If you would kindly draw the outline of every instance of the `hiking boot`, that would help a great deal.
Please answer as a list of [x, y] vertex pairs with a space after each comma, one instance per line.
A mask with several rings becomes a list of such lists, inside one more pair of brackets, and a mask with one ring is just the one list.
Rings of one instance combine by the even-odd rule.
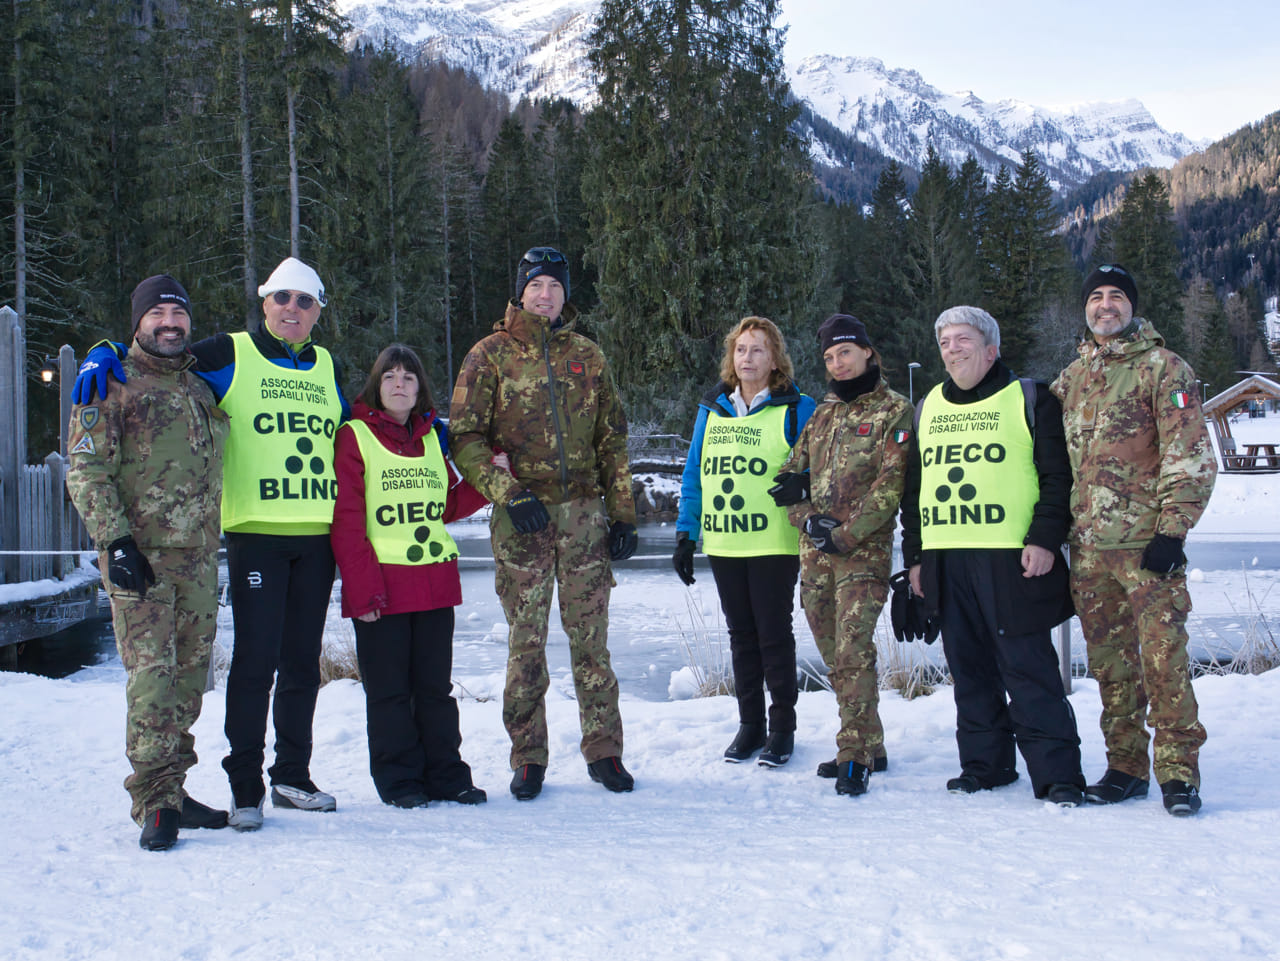
[[413, 792], [393, 798], [386, 802], [391, 806], [406, 809], [411, 809], [426, 808], [430, 805], [427, 797], [421, 793]]
[[220, 829], [228, 826], [228, 811], [214, 809], [197, 801], [189, 796], [183, 796], [179, 827], [183, 829]]
[[273, 807], [322, 812], [336, 812], [336, 800], [333, 796], [318, 789], [309, 778], [293, 784], [273, 784], [271, 794]]
[[947, 791], [954, 794], [974, 794], [983, 790], [989, 790], [1015, 782], [1019, 776], [1016, 771], [1012, 771], [1007, 774], [993, 781], [986, 780], [970, 774], [963, 774], [947, 781], [946, 787]]
[[614, 756], [601, 759], [588, 764], [588, 772], [592, 781], [602, 784], [607, 790], [617, 793], [623, 793], [632, 791], [634, 787], [634, 779], [622, 764], [620, 757]]
[[516, 768], [509, 789], [518, 801], [525, 801], [536, 798], [541, 793], [545, 772], [545, 766], [534, 764], [526, 764]]
[[764, 747], [766, 739], [766, 732], [763, 724], [741, 724], [734, 739], [730, 745], [724, 752], [724, 760], [729, 763], [738, 763], [749, 759]]
[[[837, 777], [839, 765], [836, 759], [820, 762], [817, 768], [817, 776], [821, 778], [833, 779]], [[871, 769], [873, 773], [882, 773], [886, 771], [888, 766], [887, 756], [882, 755], [873, 758], [873, 765]]]
[[775, 768], [784, 765], [789, 761], [794, 749], [794, 732], [771, 732], [766, 740], [764, 747], [758, 761], [758, 765]]
[[263, 825], [263, 806], [265, 798], [265, 789], [260, 778], [255, 780], [233, 783], [231, 809], [228, 815], [228, 825], [237, 831], [256, 831]]
[[162, 808], [147, 814], [139, 840], [139, 845], [143, 850], [154, 851], [162, 851], [173, 847], [178, 839], [180, 816], [178, 809]]
[[1134, 798], [1146, 798], [1150, 786], [1147, 780], [1112, 769], [1108, 768], [1098, 783], [1090, 785], [1085, 789], [1085, 797], [1088, 802], [1096, 804], [1111, 804]]
[[849, 761], [839, 767], [839, 771], [835, 780], [835, 790], [837, 794], [849, 796], [856, 796], [864, 794], [868, 791], [871, 770], [857, 762]]
[[1187, 782], [1179, 780], [1170, 780], [1160, 783], [1165, 809], [1172, 815], [1176, 817], [1187, 817], [1195, 815], [1201, 808], [1202, 802], [1197, 787]]
[[431, 800], [451, 802], [467, 805], [479, 805], [487, 802], [487, 795], [484, 790], [474, 786], [468, 786], [455, 792], [440, 795], [432, 794]]
[[1074, 784], [1060, 783], [1055, 783], [1050, 785], [1044, 796], [1044, 801], [1057, 806], [1067, 808], [1074, 808], [1084, 803], [1084, 795], [1080, 788]]

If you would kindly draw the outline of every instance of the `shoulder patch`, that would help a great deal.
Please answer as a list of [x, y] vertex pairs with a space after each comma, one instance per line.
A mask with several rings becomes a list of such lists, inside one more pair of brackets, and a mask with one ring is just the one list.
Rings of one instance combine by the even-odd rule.
[[82, 428], [86, 431], [92, 430], [98, 423], [100, 419], [100, 414], [99, 409], [96, 405], [82, 408], [80, 412], [80, 421]]
[[92, 454], [96, 453], [96, 449], [92, 437], [89, 433], [85, 433], [77, 444], [72, 449], [70, 454], [81, 453]]
[[912, 431], [904, 429], [898, 429], [893, 432], [893, 442], [899, 445], [902, 445], [908, 442], [911, 436]]
[[1180, 409], [1184, 409], [1190, 406], [1191, 400], [1189, 393], [1183, 390], [1176, 390], [1171, 393], [1171, 400], [1175, 407]]
[[856, 429], [856, 436], [870, 436], [873, 431], [873, 424], [870, 422], [863, 422], [858, 425]]

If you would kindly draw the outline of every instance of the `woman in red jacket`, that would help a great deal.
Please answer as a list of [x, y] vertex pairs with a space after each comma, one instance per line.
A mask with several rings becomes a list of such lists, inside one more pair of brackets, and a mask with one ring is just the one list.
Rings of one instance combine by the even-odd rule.
[[486, 802], [486, 793], [473, 785], [469, 766], [462, 760], [458, 705], [451, 692], [454, 607], [462, 601], [456, 547], [444, 524], [478, 511], [487, 501], [460, 476], [448, 458], [446, 428], [437, 420], [421, 359], [409, 348], [395, 343], [380, 352], [348, 421], [336, 434], [335, 460], [338, 488], [331, 538], [342, 581], [342, 615], [354, 619], [358, 663], [366, 695], [370, 769], [378, 794], [385, 803], [406, 808], [426, 807], [430, 799], [475, 804]]

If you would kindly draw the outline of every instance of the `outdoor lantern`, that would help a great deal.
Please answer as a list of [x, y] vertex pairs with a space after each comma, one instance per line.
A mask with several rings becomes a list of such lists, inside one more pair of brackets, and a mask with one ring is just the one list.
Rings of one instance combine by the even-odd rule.
[[47, 387], [51, 386], [57, 377], [58, 371], [57, 361], [53, 358], [46, 355], [44, 363], [40, 370], [40, 377], [43, 384]]

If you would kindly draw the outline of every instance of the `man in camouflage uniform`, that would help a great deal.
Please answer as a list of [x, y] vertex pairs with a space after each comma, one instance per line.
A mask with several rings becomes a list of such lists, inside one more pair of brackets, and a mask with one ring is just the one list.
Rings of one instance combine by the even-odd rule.
[[1184, 538], [1206, 508], [1217, 473], [1192, 367], [1163, 346], [1163, 339], [1148, 321], [1134, 316], [1139, 297], [1134, 278], [1120, 265], [1102, 265], [1087, 278], [1081, 293], [1090, 337], [1080, 346], [1080, 357], [1064, 370], [1051, 389], [1061, 398], [1073, 475], [1072, 592], [1085, 636], [1090, 667], [1099, 684], [1108, 767], [1100, 782], [1087, 788], [1086, 797], [1093, 803], [1113, 803], [1148, 794], [1148, 724], [1155, 730], [1154, 767], [1166, 809], [1176, 816], [1190, 816], [1200, 809], [1198, 753], [1206, 737], [1191, 684], [1185, 623], [1191, 607], [1185, 576]]
[[139, 283], [132, 296], [134, 343], [125, 364], [129, 380], [96, 405], [77, 405], [73, 410], [68, 490], [98, 548], [103, 584], [110, 597], [117, 648], [127, 672], [126, 753], [134, 770], [124, 783], [132, 798], [132, 816], [143, 828], [140, 843], [145, 850], [164, 850], [176, 842], [179, 828], [225, 827], [228, 813], [213, 810], [189, 797], [184, 790], [185, 774], [197, 761], [191, 727], [199, 716], [216, 626], [217, 551], [219, 539], [222, 456], [229, 420], [217, 407], [211, 391], [192, 371], [195, 360], [188, 351], [190, 328], [189, 300], [180, 283], [165, 274]]
[[[450, 426], [455, 461], [468, 482], [496, 504], [490, 523], [498, 591], [509, 626], [509, 654], [503, 716], [511, 740], [512, 794], [524, 801], [539, 794], [549, 759], [544, 697], [549, 683], [545, 652], [552, 589], [558, 586], [561, 618], [569, 638], [582, 735], [581, 748], [591, 777], [613, 792], [630, 791], [635, 783], [622, 764], [623, 735], [616, 680], [607, 649], [608, 600], [613, 582], [610, 561], [628, 558], [636, 548], [635, 512], [626, 448], [628, 427], [603, 354], [596, 344], [572, 330], [577, 311], [569, 303], [569, 274], [565, 256], [551, 247], [528, 250], [518, 267], [515, 298], [491, 334], [473, 347], [465, 359], [452, 395]], [[510, 473], [492, 464], [496, 450], [510, 455]]]

